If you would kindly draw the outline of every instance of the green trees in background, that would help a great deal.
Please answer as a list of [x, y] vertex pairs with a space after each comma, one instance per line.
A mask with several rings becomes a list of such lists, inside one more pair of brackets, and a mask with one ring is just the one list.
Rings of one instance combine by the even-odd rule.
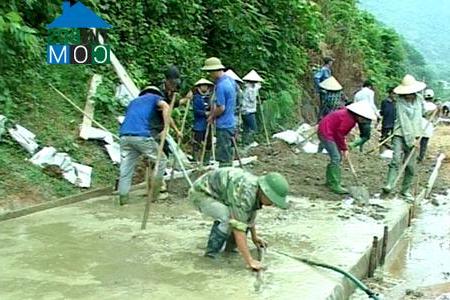
[[[200, 67], [207, 56], [219, 56], [226, 65], [242, 75], [254, 67], [265, 77], [263, 96], [272, 127], [289, 125], [297, 116], [298, 109], [291, 109], [312, 98], [311, 71], [314, 64], [320, 63], [320, 57], [324, 54], [338, 55], [337, 65], [352, 57], [361, 64], [357, 66], [361, 71], [360, 80], [369, 77], [373, 79], [380, 91], [398, 81], [408, 68], [420, 78], [425, 69], [417, 52], [406, 44], [395, 32], [381, 26], [369, 13], [358, 11], [355, 0], [314, 1], [300, 0], [132, 0], [84, 0], [83, 2], [114, 26], [109, 35], [109, 42], [116, 54], [139, 86], [162, 79], [162, 71], [166, 65], [174, 63], [180, 67], [184, 80], [183, 90], [187, 90], [202, 75]], [[46, 27], [60, 12], [61, 1], [12, 0], [0, 3], [0, 53], [1, 57], [0, 102], [6, 112], [14, 115], [14, 107], [30, 97], [20, 87], [25, 84], [25, 78], [31, 78], [33, 84], [41, 84], [33, 74], [50, 75], [56, 83], [65, 86], [76, 78], [66, 78], [71, 67], [76, 75], [84, 66], [65, 66], [59, 77], [60, 66], [45, 66]], [[94, 66], [105, 74], [111, 74], [109, 84], [101, 96], [107, 110], [115, 109], [114, 105], [108, 107], [108, 99], [113, 100], [113, 84], [116, 80], [109, 68]]]

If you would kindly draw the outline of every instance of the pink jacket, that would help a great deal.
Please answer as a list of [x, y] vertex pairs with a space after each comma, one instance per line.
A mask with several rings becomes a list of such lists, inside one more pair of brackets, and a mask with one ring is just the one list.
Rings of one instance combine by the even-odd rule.
[[342, 151], [348, 150], [346, 142], [346, 135], [355, 127], [356, 123], [356, 118], [345, 108], [341, 109], [333, 112], [324, 117], [319, 123], [319, 133], [322, 138], [328, 141], [332, 141], [336, 143], [338, 148]]

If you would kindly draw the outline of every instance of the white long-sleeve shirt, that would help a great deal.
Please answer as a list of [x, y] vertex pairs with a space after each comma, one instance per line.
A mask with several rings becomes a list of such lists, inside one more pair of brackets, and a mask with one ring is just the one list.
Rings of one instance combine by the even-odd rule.
[[371, 89], [367, 87], [363, 87], [362, 89], [355, 94], [354, 98], [354, 102], [367, 101], [368, 101], [370, 105], [373, 109], [378, 118], [380, 118], [381, 117], [377, 108], [375, 104], [375, 92]]

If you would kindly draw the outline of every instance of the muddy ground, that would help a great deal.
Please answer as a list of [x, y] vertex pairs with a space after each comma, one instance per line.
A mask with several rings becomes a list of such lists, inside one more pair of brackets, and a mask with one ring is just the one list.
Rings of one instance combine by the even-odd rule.
[[[248, 152], [247, 156], [258, 155], [258, 161], [244, 168], [259, 175], [272, 171], [276, 171], [285, 175], [290, 185], [290, 194], [299, 197], [306, 197], [312, 199], [320, 199], [334, 201], [341, 201], [343, 197], [330, 192], [325, 185], [325, 169], [329, 159], [328, 154], [321, 154], [295, 153], [295, 147], [289, 145], [282, 141], [274, 141], [271, 147], [261, 145]], [[443, 163], [440, 175], [435, 184], [433, 191], [437, 193], [444, 193], [450, 185], [450, 137], [450, 126], [441, 126], [436, 132], [435, 137], [431, 140], [426, 159], [418, 167], [418, 174], [414, 188], [417, 195], [425, 187], [434, 165], [438, 152], [444, 152], [447, 156]], [[389, 161], [381, 159], [377, 152], [367, 154], [355, 150], [350, 153], [353, 164], [359, 177], [360, 184], [364, 185], [372, 195], [381, 194], [381, 189], [385, 182]], [[185, 197], [189, 185], [182, 179], [176, 181], [173, 192], [175, 197]], [[344, 163], [342, 172], [343, 184], [347, 186], [355, 185], [355, 180], [347, 164]], [[365, 152], [375, 146], [378, 139], [375, 135], [365, 147]], [[401, 180], [397, 187], [400, 188]]]

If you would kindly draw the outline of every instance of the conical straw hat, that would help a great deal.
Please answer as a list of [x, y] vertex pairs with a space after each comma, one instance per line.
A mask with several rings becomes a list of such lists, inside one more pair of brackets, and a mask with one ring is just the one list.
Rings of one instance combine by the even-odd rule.
[[260, 76], [255, 70], [251, 70], [243, 79], [244, 81], [257, 82], [262, 82], [264, 81]]
[[437, 105], [429, 101], [424, 101], [424, 108], [425, 112], [432, 112], [436, 110], [437, 109]]
[[343, 88], [339, 82], [338, 82], [334, 76], [332, 76], [322, 82], [318, 85], [322, 88], [329, 91], [339, 91], [343, 89]]
[[368, 100], [365, 100], [357, 102], [351, 104], [347, 106], [347, 109], [358, 115], [367, 119], [373, 120], [377, 120], [377, 116], [374, 111], [372, 106], [371, 105]]
[[423, 90], [424, 88], [425, 90], [426, 84], [423, 82], [417, 81], [413, 76], [408, 74], [403, 79], [400, 85], [398, 86], [394, 89], [394, 93], [401, 95], [413, 94]]
[[224, 73], [234, 80], [239, 82], [242, 83], [243, 83], [243, 80], [231, 69], [229, 69]]
[[215, 85], [212, 82], [206, 79], [203, 78], [199, 80], [195, 83], [195, 86], [204, 85]]

